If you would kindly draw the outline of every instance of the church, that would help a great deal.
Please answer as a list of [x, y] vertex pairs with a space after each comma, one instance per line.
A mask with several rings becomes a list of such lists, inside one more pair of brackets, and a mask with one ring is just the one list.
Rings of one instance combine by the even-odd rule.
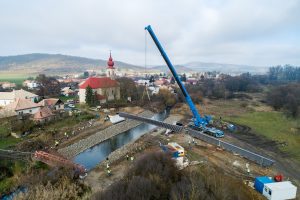
[[107, 62], [106, 73], [106, 77], [90, 77], [86, 79], [86, 80], [79, 84], [79, 102], [81, 103], [85, 103], [86, 97], [86, 89], [89, 85], [96, 94], [96, 98], [101, 103], [105, 103], [109, 101], [116, 100], [120, 99], [120, 87], [119, 82], [115, 81], [116, 75], [114, 64], [114, 62], [110, 52], [110, 56]]

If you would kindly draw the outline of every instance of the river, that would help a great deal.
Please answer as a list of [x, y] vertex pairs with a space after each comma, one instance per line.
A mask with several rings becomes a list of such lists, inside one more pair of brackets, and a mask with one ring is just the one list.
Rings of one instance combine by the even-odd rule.
[[[76, 163], [83, 165], [87, 170], [91, 170], [92, 169], [99, 163], [105, 159], [110, 153], [123, 146], [132, 141], [137, 139], [143, 135], [156, 127], [156, 126], [148, 124], [142, 123], [141, 125], [119, 134], [92, 147], [84, 151], [76, 156], [73, 160]], [[169, 112], [165, 111], [158, 114], [156, 114], [151, 118], [157, 120], [162, 121], [167, 117], [168, 113]]]

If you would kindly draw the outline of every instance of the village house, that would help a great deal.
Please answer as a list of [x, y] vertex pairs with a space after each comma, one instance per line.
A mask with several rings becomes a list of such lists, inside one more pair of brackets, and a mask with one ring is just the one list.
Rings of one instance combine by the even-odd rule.
[[36, 122], [43, 123], [48, 122], [54, 119], [55, 118], [55, 114], [52, 113], [51, 109], [46, 106], [42, 108], [37, 112], [33, 115], [32, 120]]
[[101, 103], [104, 103], [108, 101], [121, 99], [120, 98], [120, 87], [119, 83], [115, 80], [116, 76], [114, 65], [114, 62], [110, 54], [109, 60], [108, 60], [107, 64], [106, 73], [107, 77], [90, 77], [88, 78], [83, 82], [79, 84], [79, 102], [81, 103], [85, 103], [86, 101], [86, 89], [88, 86], [92, 88], [93, 92], [96, 92], [96, 96], [97, 100]]
[[35, 89], [40, 85], [34, 80], [26, 80], [23, 82], [23, 86], [28, 88], [29, 89]]
[[49, 99], [44, 99], [38, 103], [40, 106], [44, 107], [48, 107], [50, 109], [55, 111], [56, 110], [64, 110], [64, 102], [59, 99], [55, 98], [47, 98]]
[[29, 99], [25, 99], [17, 98], [14, 102], [8, 105], [3, 109], [1, 111], [9, 113], [13, 113], [13, 115], [19, 115], [34, 114], [40, 110], [41, 106], [41, 105], [38, 104], [33, 102]]
[[68, 97], [70, 96], [74, 96], [76, 92], [69, 87], [65, 87], [61, 89], [61, 95]]
[[22, 89], [20, 90], [14, 90], [10, 92], [0, 92], [0, 106], [4, 107], [5, 106], [9, 105], [11, 103], [15, 102], [17, 98], [18, 99], [27, 99], [33, 102], [39, 98], [39, 96], [30, 92], [26, 91]]
[[154, 84], [157, 86], [162, 86], [170, 83], [169, 82], [166, 78], [159, 78], [159, 80], [155, 80]]
[[4, 89], [11, 89], [16, 87], [16, 84], [15, 83], [7, 82], [0, 82], [0, 86]]

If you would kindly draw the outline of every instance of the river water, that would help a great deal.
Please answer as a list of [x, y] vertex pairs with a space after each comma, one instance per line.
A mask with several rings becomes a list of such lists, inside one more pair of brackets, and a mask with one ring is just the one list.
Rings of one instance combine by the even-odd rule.
[[[143, 135], [156, 127], [156, 126], [144, 123], [141, 124], [141, 125], [119, 134], [92, 147], [84, 151], [76, 156], [73, 160], [76, 163], [83, 165], [87, 170], [91, 170], [92, 169], [99, 163], [105, 159], [110, 153], [123, 146], [132, 141], [137, 139]], [[167, 116], [169, 112], [165, 111], [158, 114], [156, 114], [151, 118], [159, 121], [163, 121]]]

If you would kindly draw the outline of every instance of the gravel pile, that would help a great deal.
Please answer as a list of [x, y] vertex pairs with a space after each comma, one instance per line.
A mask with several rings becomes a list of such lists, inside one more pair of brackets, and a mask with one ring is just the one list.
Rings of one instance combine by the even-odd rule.
[[[67, 158], [70, 159], [87, 149], [96, 145], [106, 140], [119, 134], [135, 127], [141, 124], [141, 122], [133, 120], [127, 119], [126, 120], [120, 123], [111, 126], [88, 137], [79, 141], [78, 142], [64, 148], [58, 150], [58, 152]], [[153, 116], [154, 113], [150, 111], [146, 110], [139, 114], [138, 116], [145, 117], [149, 118]]]

